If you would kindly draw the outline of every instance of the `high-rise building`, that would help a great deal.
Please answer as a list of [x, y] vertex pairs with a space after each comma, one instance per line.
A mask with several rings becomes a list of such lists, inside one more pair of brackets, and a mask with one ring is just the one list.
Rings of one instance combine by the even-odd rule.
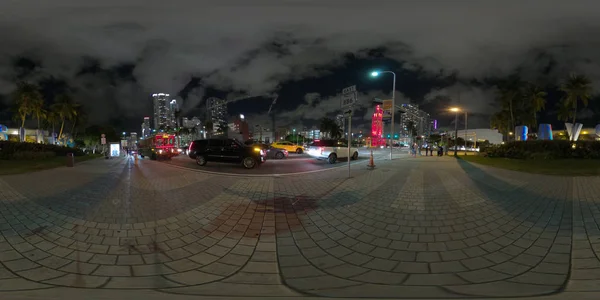
[[150, 117], [144, 117], [144, 120], [141, 126], [142, 127], [141, 134], [142, 138], [144, 138], [148, 137], [151, 133], [150, 121]]
[[137, 133], [135, 132], [131, 132], [130, 135], [130, 141], [133, 143], [137, 143], [138, 139]]
[[226, 100], [221, 99], [214, 97], [207, 99], [207, 119], [211, 121], [213, 125], [212, 132], [213, 135], [227, 135], [227, 128], [228, 124], [227, 119], [227, 109]]
[[154, 129], [159, 130], [166, 130], [171, 124], [171, 119], [169, 101], [168, 99], [170, 95], [164, 93], [152, 94], [153, 99], [154, 113]]
[[413, 124], [416, 131], [414, 134], [419, 135], [429, 135], [433, 128], [430, 116], [429, 114], [419, 108], [418, 105], [412, 104], [401, 104], [401, 110], [403, 111], [402, 116], [400, 121], [401, 129], [401, 134], [404, 135], [410, 134], [409, 122]]
[[197, 128], [202, 127], [202, 124], [199, 118], [198, 117], [194, 117], [190, 119], [186, 118], [183, 118], [182, 123], [182, 127], [191, 129], [192, 128]]
[[173, 128], [177, 128], [178, 126], [177, 118], [176, 113], [179, 109], [179, 105], [176, 99], [172, 99], [169, 103], [169, 127]]

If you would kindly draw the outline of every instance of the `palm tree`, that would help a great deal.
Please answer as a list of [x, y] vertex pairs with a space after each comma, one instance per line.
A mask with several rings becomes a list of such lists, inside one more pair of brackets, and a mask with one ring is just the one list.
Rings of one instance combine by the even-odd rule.
[[324, 133], [329, 134], [329, 138], [336, 138], [333, 136], [337, 130], [338, 132], [340, 128], [334, 120], [326, 117], [325, 117], [321, 119], [321, 120], [319, 128], [322, 133]]
[[41, 103], [43, 104], [43, 98], [37, 86], [26, 82], [19, 82], [15, 91], [14, 94], [16, 104], [16, 108], [19, 119], [21, 122], [21, 128], [23, 128], [25, 124], [24, 124], [28, 116], [34, 113], [34, 109]]
[[74, 112], [75, 112], [72, 118], [73, 123], [72, 126], [71, 134], [74, 140], [76, 137], [76, 133], [77, 125], [81, 125], [87, 121], [87, 115], [83, 109], [82, 105], [75, 103], [74, 105], [73, 103]]
[[591, 96], [592, 91], [591, 82], [586, 76], [582, 75], [571, 74], [564, 84], [560, 88], [565, 94], [563, 101], [566, 102], [565, 105], [571, 105], [573, 112], [572, 116], [573, 120], [572, 123], [575, 124], [577, 112], [578, 102], [581, 101], [584, 107], [588, 107], [588, 102]]
[[574, 115], [571, 105], [566, 101], [560, 101], [557, 105], [557, 118], [559, 121], [568, 122], [569, 118], [573, 118], [573, 113]]
[[511, 126], [510, 113], [508, 110], [502, 110], [493, 114], [490, 120], [490, 124], [491, 128], [497, 129], [503, 136], [508, 137], [511, 130]]
[[58, 122], [58, 117], [56, 113], [51, 108], [50, 110], [46, 110], [46, 112], [45, 123], [48, 125], [44, 126], [50, 131], [51, 129], [51, 135], [54, 136], [55, 131], [55, 127], [57, 120]]
[[530, 108], [533, 118], [533, 127], [537, 126], [537, 113], [541, 111], [545, 108], [546, 100], [547, 93], [539, 88], [536, 84], [528, 84], [524, 90], [523, 99], [524, 103], [525, 101], [526, 106]]
[[61, 139], [63, 133], [65, 122], [69, 120], [73, 120], [77, 113], [76, 108], [79, 104], [74, 103], [70, 96], [66, 94], [62, 94], [57, 97], [54, 104], [52, 105], [52, 109], [56, 114], [61, 122], [61, 126], [59, 131], [58, 138]]
[[510, 76], [512, 77], [499, 84], [499, 90], [498, 99], [504, 109], [508, 110], [510, 117], [510, 127], [514, 128], [516, 122], [515, 113], [516, 107], [515, 109], [517, 99], [518, 99], [521, 92], [521, 88], [522, 84], [519, 78], [515, 76]]
[[329, 132], [330, 137], [333, 139], [338, 139], [344, 136], [342, 135], [344, 134], [342, 129], [338, 124], [334, 122], [331, 126]]

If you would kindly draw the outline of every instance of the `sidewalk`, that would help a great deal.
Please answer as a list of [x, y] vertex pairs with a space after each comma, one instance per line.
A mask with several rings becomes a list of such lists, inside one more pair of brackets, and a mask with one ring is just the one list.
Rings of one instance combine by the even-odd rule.
[[120, 159], [91, 161], [73, 168], [63, 168], [24, 175], [0, 177], [0, 297], [31, 299], [78, 298], [95, 299], [120, 298], [169, 299], [190, 298], [176, 295], [271, 298], [344, 297], [409, 299], [414, 298], [540, 297], [535, 299], [598, 299], [600, 287], [599, 232], [600, 182], [599, 178], [570, 178], [530, 175], [476, 166], [447, 157], [423, 157], [402, 159], [378, 160], [376, 170], [354, 169], [350, 179], [344, 169], [298, 176], [249, 178], [220, 176], [176, 169], [157, 162]]

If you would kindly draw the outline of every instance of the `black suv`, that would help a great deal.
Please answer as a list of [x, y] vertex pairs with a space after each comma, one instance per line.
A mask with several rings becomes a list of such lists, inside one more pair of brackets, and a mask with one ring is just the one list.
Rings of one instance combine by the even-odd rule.
[[265, 161], [266, 155], [263, 149], [256, 147], [247, 146], [235, 139], [204, 139], [202, 140], [196, 140], [191, 143], [188, 150], [188, 154], [190, 158], [195, 159], [198, 165], [204, 166], [208, 161], [234, 163], [241, 163], [246, 169], [251, 169], [259, 165]]

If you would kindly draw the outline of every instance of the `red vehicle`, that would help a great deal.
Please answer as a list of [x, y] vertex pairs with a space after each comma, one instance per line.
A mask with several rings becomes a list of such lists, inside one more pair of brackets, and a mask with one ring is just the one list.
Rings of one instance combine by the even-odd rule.
[[176, 146], [176, 134], [169, 134], [161, 133], [142, 139], [139, 143], [139, 147], [138, 151], [141, 158], [148, 157], [153, 160], [160, 159], [169, 159], [180, 154]]

